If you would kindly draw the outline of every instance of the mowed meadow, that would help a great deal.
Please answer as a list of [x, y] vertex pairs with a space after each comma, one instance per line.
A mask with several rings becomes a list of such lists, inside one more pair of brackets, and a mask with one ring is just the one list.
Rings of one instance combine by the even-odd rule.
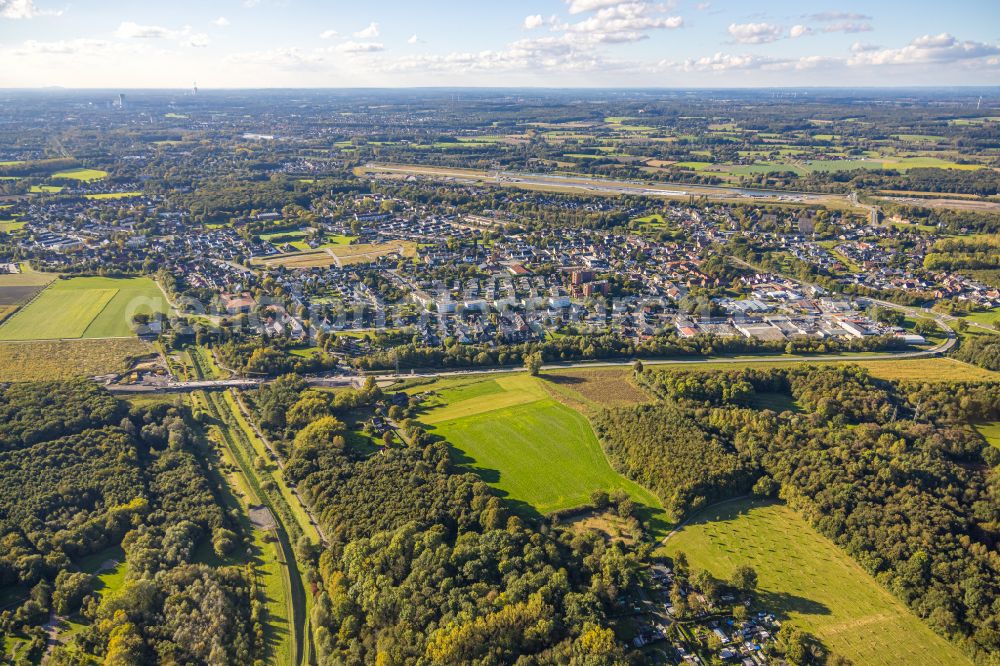
[[54, 281], [0, 326], [0, 341], [129, 337], [133, 335], [131, 319], [134, 314], [168, 313], [168, 304], [162, 292], [150, 278], [125, 278], [78, 277]]
[[716, 578], [727, 579], [738, 565], [750, 565], [758, 572], [760, 605], [777, 611], [796, 625], [814, 634], [836, 654], [846, 657], [854, 663], [875, 666], [910, 664], [949, 666], [972, 663], [957, 647], [936, 634], [838, 547], [816, 531], [797, 513], [783, 504], [745, 500], [736, 500], [711, 507], [694, 516], [667, 540], [664, 550], [671, 556], [684, 551], [692, 568], [708, 570]]
[[583, 414], [555, 399], [546, 386], [546, 380], [519, 373], [442, 380], [410, 391], [414, 393], [427, 393], [426, 410], [418, 419], [431, 433], [441, 436], [451, 444], [458, 459], [503, 493], [516, 505], [543, 514], [589, 504], [591, 493], [597, 490], [623, 490], [648, 510], [659, 511], [660, 503], [652, 493], [617, 473], [610, 465], [589, 423]]

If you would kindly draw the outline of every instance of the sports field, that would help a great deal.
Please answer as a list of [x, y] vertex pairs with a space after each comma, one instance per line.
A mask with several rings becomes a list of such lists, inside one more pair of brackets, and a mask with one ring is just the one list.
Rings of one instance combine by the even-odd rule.
[[797, 626], [816, 635], [835, 653], [851, 659], [853, 663], [871, 665], [919, 664], [948, 666], [971, 663], [959, 649], [938, 636], [839, 548], [815, 530], [793, 510], [781, 504], [742, 500], [718, 505], [697, 515], [668, 540], [664, 549], [671, 555], [683, 550], [692, 568], [709, 570], [716, 578], [727, 578], [739, 564], [749, 564], [759, 573], [760, 605], [785, 613]]
[[497, 377], [445, 382], [429, 387], [436, 390], [435, 406], [420, 420], [452, 444], [461, 459], [493, 486], [506, 493], [511, 500], [523, 502], [542, 514], [587, 504], [593, 490], [624, 489], [637, 503], [659, 509], [659, 503], [651, 493], [620, 475], [611, 468], [589, 423], [581, 414], [549, 397], [542, 380], [523, 374], [510, 374]]
[[133, 278], [121, 279], [97, 277], [81, 277], [64, 280], [56, 280], [32, 301], [0, 326], [0, 340], [39, 340], [69, 338], [98, 338], [125, 337], [133, 335], [131, 323], [132, 315], [139, 313], [167, 313], [168, 307], [164, 295], [150, 278]]

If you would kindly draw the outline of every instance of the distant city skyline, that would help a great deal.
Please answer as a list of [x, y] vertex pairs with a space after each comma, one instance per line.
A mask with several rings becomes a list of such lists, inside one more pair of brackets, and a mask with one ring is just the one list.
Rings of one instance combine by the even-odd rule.
[[548, 87], [695, 87], [1000, 85], [1000, 3], [981, 0], [943, 4], [929, 1], [804, 3], [781, 1], [751, 3], [731, 1], [512, 0], [504, 3], [383, 0], [365, 3], [321, 2], [314, 0], [231, 0], [216, 2], [131, 3], [118, 1], [0, 0], [0, 87], [191, 88], [285, 87], [535, 86]]

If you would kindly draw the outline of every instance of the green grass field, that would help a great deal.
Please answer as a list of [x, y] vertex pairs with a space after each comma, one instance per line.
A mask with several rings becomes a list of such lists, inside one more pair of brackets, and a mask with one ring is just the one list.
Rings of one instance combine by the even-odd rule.
[[164, 295], [152, 280], [146, 277], [122, 279], [95, 277], [81, 277], [65, 280], [57, 280], [50, 285], [34, 300], [0, 326], [0, 340], [37, 340], [71, 338], [97, 338], [126, 337], [132, 335], [131, 316], [137, 313], [168, 312], [168, 306]]
[[1000, 421], [994, 421], [996, 422], [978, 423], [974, 425], [975, 429], [992, 445], [1000, 450]]
[[71, 169], [58, 171], [52, 174], [50, 178], [57, 179], [65, 179], [76, 180], [85, 182], [89, 182], [102, 179], [108, 177], [108, 172], [96, 169], [80, 168]]
[[29, 188], [29, 193], [58, 193], [65, 189], [61, 186], [38, 185], [34, 185]]
[[493, 486], [506, 493], [511, 500], [525, 503], [542, 514], [587, 504], [593, 490], [625, 489], [639, 504], [658, 509], [660, 504], [651, 493], [620, 475], [611, 468], [589, 423], [581, 414], [549, 397], [541, 380], [522, 374], [511, 374], [494, 378], [446, 382], [417, 389], [438, 389], [437, 405], [421, 420], [454, 446], [459, 457]]
[[783, 505], [742, 500], [726, 503], [702, 512], [668, 541], [665, 550], [672, 555], [679, 551], [685, 552], [693, 568], [709, 570], [715, 577], [726, 578], [740, 564], [752, 565], [759, 574], [760, 606], [781, 612], [802, 628], [816, 635], [835, 653], [851, 659], [855, 664], [877, 665], [919, 664], [948, 666], [971, 663], [960, 650], [933, 632], [856, 563], [791, 509]]

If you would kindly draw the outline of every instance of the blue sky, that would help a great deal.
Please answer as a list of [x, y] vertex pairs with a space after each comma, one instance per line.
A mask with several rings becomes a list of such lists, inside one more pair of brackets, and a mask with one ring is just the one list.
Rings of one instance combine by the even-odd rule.
[[0, 0], [0, 87], [188, 87], [196, 80], [201, 88], [250, 87], [431, 86], [660, 86], [668, 87], [779, 86], [1000, 85], [1000, 4], [997, 0], [878, 2], [751, 2], [732, 0], [509, 0], [505, 1], [373, 0], [358, 2], [303, 0], [252, 0], [144, 2], [130, 0]]

